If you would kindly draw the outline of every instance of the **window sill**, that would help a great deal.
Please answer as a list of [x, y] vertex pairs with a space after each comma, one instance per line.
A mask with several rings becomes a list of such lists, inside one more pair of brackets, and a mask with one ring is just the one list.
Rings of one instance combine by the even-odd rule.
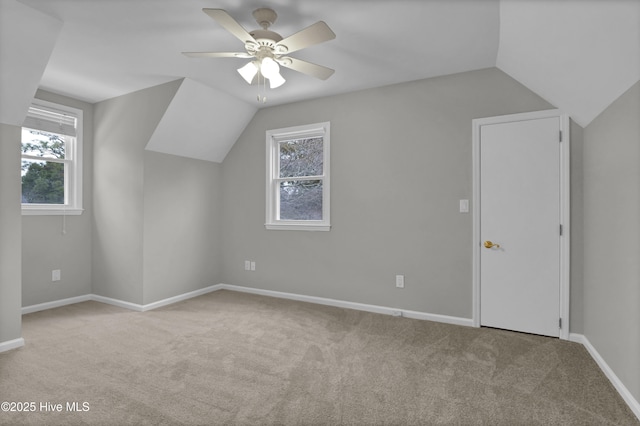
[[300, 224], [278, 223], [269, 223], [264, 225], [267, 230], [285, 230], [308, 231], [330, 231], [332, 225], [322, 224]]
[[66, 215], [64, 216], [81, 215], [85, 209], [77, 208], [70, 208], [66, 209], [54, 208], [28, 208], [22, 207], [22, 216], [33, 215]]

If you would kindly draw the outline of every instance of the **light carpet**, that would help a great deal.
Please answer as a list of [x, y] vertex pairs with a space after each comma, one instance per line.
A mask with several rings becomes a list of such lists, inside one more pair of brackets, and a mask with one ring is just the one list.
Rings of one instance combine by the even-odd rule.
[[[66, 425], [83, 424], [112, 425], [428, 425], [432, 424], [485, 425], [635, 425], [640, 424], [582, 345], [545, 337], [484, 328], [479, 329], [396, 317], [228, 291], [219, 291], [148, 312], [134, 312], [96, 302], [85, 302], [23, 316], [24, 347], [0, 354], [0, 401], [36, 403], [35, 412], [0, 412], [0, 424]], [[62, 412], [41, 409], [43, 403], [62, 404]]]

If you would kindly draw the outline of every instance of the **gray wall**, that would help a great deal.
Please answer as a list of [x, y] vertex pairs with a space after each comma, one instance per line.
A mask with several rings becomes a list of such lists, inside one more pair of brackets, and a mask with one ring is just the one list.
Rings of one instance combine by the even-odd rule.
[[176, 81], [100, 102], [94, 106], [94, 213], [92, 278], [94, 293], [100, 295], [139, 304], [143, 303], [143, 213], [144, 201], [143, 192], [144, 148], [178, 88], [181, 81]]
[[95, 104], [94, 226], [93, 251], [93, 293], [137, 304], [147, 304], [219, 283], [221, 278], [222, 245], [220, 236], [221, 218], [221, 165], [209, 162], [146, 151], [145, 147], [180, 85], [182, 80], [172, 82]]
[[[146, 304], [220, 282], [224, 282], [463, 317], [471, 317], [471, 216], [457, 213], [457, 199], [471, 197], [470, 119], [553, 107], [497, 69], [493, 68], [380, 88], [260, 110], [222, 165], [145, 151], [145, 146], [180, 84], [180, 80], [95, 104], [95, 153], [92, 153], [91, 105], [45, 92], [37, 92], [40, 98], [85, 109], [85, 215], [67, 218], [67, 235], [61, 236], [61, 217], [24, 217], [24, 255], [40, 267], [23, 266], [25, 306], [91, 292], [135, 303]], [[333, 231], [328, 233], [264, 231], [264, 132], [268, 129], [327, 120], [332, 121], [333, 139]], [[582, 332], [582, 128], [572, 123], [572, 332]], [[407, 282], [405, 290], [394, 289], [394, 274], [405, 274]], [[59, 284], [50, 282], [50, 270], [62, 268], [64, 278]], [[257, 260], [257, 272], [243, 271], [244, 260]], [[93, 212], [94, 228], [87, 226]]]
[[[458, 199], [471, 199], [472, 175], [471, 119], [554, 108], [548, 103], [496, 68], [492, 68], [385, 87], [260, 110], [234, 146], [223, 163], [224, 195], [224, 283], [233, 284], [467, 318], [472, 316], [472, 216], [458, 213]], [[265, 130], [322, 121], [331, 121], [331, 188], [332, 228], [331, 232], [268, 231], [264, 229], [265, 211]], [[395, 274], [405, 274], [405, 289], [395, 289]], [[244, 259], [257, 261], [256, 272], [244, 271]]]
[[[93, 105], [39, 90], [36, 94], [36, 98], [83, 110], [83, 206], [85, 210], [80, 216], [42, 216], [30, 216], [26, 215], [22, 217], [22, 306], [28, 306], [91, 293], [92, 207], [93, 147]], [[61, 269], [61, 281], [51, 282], [51, 273], [53, 269]], [[66, 223], [66, 234], [62, 234], [63, 219]]]
[[21, 198], [20, 163], [20, 146], [21, 128], [0, 123], [0, 343], [21, 338], [21, 209], [20, 202]]
[[220, 231], [222, 223], [221, 214], [222, 177], [220, 164], [147, 151], [144, 155], [144, 181], [143, 258], [144, 304], [149, 303], [195, 290], [221, 282], [222, 245]]
[[640, 184], [640, 81], [610, 106], [587, 127], [584, 132], [584, 334], [637, 400], [640, 400]]

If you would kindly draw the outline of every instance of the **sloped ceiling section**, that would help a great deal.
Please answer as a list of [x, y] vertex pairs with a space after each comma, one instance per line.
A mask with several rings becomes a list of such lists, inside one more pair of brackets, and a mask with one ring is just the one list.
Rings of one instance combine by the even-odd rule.
[[18, 126], [22, 125], [29, 106], [38, 88], [59, 34], [63, 26], [62, 22], [13, 0], [1, 0], [0, 5], [0, 65], [0, 123]]
[[[386, 1], [340, 0], [321, 2], [310, 0], [222, 0], [147, 0], [125, 1], [97, 0], [0, 0], [0, 122], [20, 125], [37, 87], [88, 102], [97, 102], [181, 78], [185, 79], [146, 149], [213, 161], [221, 161], [258, 108], [459, 72], [496, 66], [571, 116], [583, 128], [640, 78], [640, 0], [402, 0]], [[337, 35], [336, 39], [295, 53], [297, 58], [327, 65], [337, 72], [325, 82], [287, 69], [282, 71], [288, 83], [269, 93], [267, 104], [255, 103], [256, 87], [246, 84], [235, 70], [245, 62], [232, 59], [216, 60], [187, 58], [179, 53], [186, 50], [227, 51], [241, 49], [239, 41], [201, 11], [202, 7], [223, 7], [247, 29], [257, 27], [250, 11], [266, 5], [276, 8], [279, 16], [273, 28], [287, 36], [321, 19], [326, 21]]]
[[147, 145], [146, 150], [221, 163], [233, 145], [255, 114], [257, 107], [237, 99], [226, 93], [190, 79], [184, 79]]
[[500, 6], [500, 41], [496, 66], [551, 103], [568, 113], [580, 126], [585, 127], [615, 100], [640, 79], [640, 1], [629, 0], [601, 1], [568, 0], [558, 1], [518, 1], [502, 0]]

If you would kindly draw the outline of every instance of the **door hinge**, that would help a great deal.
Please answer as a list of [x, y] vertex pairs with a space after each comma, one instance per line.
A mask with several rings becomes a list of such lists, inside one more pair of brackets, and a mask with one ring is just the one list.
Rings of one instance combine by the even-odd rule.
[[559, 235], [562, 236], [563, 234], [563, 227], [561, 223], [559, 226]]
[[559, 318], [559, 327], [561, 330], [562, 326], [562, 320], [563, 319]]
[[560, 129], [559, 134], [559, 142], [562, 142], [563, 140], [563, 133]]

